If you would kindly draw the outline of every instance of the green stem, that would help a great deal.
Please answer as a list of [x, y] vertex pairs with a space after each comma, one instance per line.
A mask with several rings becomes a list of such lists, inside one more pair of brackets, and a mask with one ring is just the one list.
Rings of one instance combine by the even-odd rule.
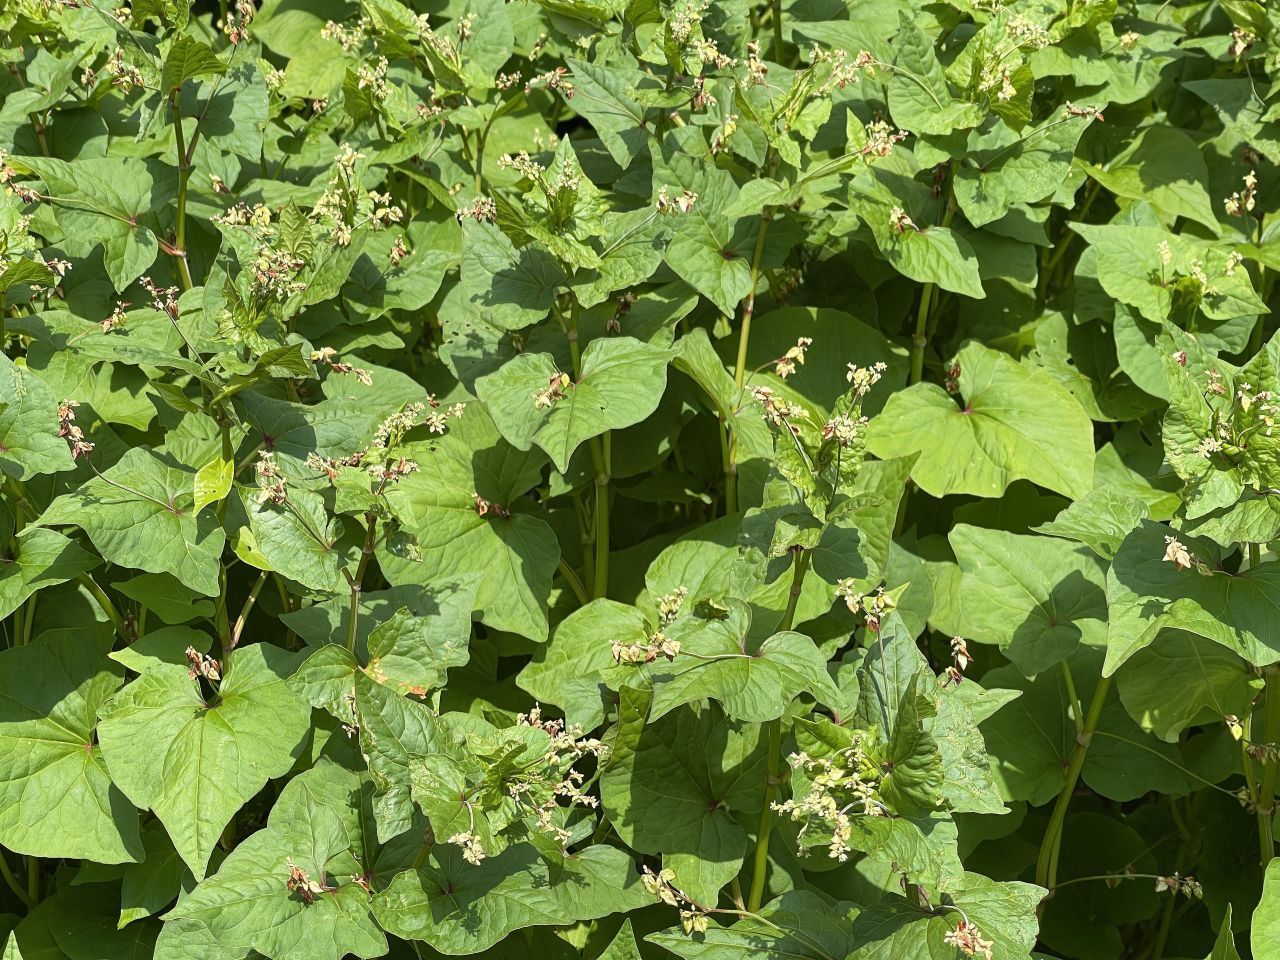
[[41, 898], [40, 891], [40, 865], [39, 858], [29, 855], [26, 859], [27, 875], [27, 893], [32, 904], [39, 903]]
[[355, 575], [350, 578], [351, 593], [348, 630], [346, 646], [349, 652], [355, 654], [358, 618], [358, 609], [363, 580], [375, 548], [377, 535], [377, 515], [373, 513], [366, 513], [365, 518], [367, 525], [366, 537], [362, 546], [361, 556]]
[[1064, 659], [1059, 662], [1063, 679], [1072, 706], [1077, 735], [1078, 736], [1084, 732], [1084, 719], [1082, 711], [1082, 706], [1075, 688], [1068, 661]]
[[[761, 906], [764, 898], [770, 838], [775, 820], [772, 804], [780, 787], [781, 747], [782, 727], [780, 718], [768, 723], [766, 729], [768, 739], [767, 752], [767, 767], [763, 797], [753, 861], [751, 883], [747, 904], [749, 912], [757, 912]], [[801, 549], [794, 554], [792, 579], [786, 608], [777, 628], [780, 633], [792, 629], [799, 598], [810, 560], [808, 551]]]
[[781, 0], [772, 0], [773, 40], [773, 60], [781, 65], [783, 48], [782, 24], [783, 20]]
[[34, 906], [35, 902], [24, 887], [20, 883], [12, 871], [2, 850], [0, 850], [0, 876], [23, 904], [29, 908]]
[[590, 447], [595, 473], [595, 502], [596, 506], [595, 525], [595, 579], [593, 597], [598, 598], [606, 596], [608, 589], [610, 551], [610, 494], [609, 487], [611, 468], [611, 432], [606, 432], [598, 443], [593, 437]]
[[[767, 234], [772, 218], [772, 211], [767, 209], [762, 216], [757, 235], [750, 271], [750, 290], [743, 302], [742, 316], [734, 375], [736, 401], [735, 408], [741, 405], [745, 382], [752, 321], [755, 309], [756, 295]], [[732, 514], [738, 511], [737, 466], [738, 433], [734, 419], [737, 409], [729, 412], [730, 421], [725, 425], [728, 432], [728, 446], [725, 454], [726, 494], [726, 512]]]
[[96, 583], [89, 574], [80, 574], [79, 581], [91, 594], [108, 617], [119, 637], [128, 644], [129, 640], [124, 627], [124, 622], [117, 609], [103, 589]]
[[[190, 163], [182, 125], [182, 117], [178, 90], [170, 93], [170, 102], [173, 114], [179, 175], [178, 182], [176, 227], [173, 255], [177, 261], [180, 277], [184, 290], [191, 290], [193, 285], [187, 258], [186, 239], [186, 215], [187, 191], [190, 172]], [[195, 142], [193, 137], [192, 148]]]
[[1048, 889], [1054, 886], [1058, 857], [1062, 836], [1063, 823], [1078, 781], [1086, 755], [1112, 682], [1109, 677], [1100, 677], [1089, 706], [1083, 729], [1077, 736], [1076, 745], [1071, 753], [1065, 782], [1055, 804], [1041, 847], [1037, 863], [1036, 876], [1037, 884]]
[[[1274, 801], [1277, 781], [1280, 776], [1280, 764], [1273, 760], [1264, 766], [1260, 784], [1257, 808], [1261, 847], [1261, 862], [1264, 867], [1274, 858], [1274, 841], [1272, 827], [1274, 812]], [[1263, 736], [1267, 744], [1280, 743], [1280, 674], [1275, 667], [1266, 674], [1266, 686]]]
[[562, 557], [559, 562], [558, 569], [564, 579], [581, 604], [585, 606], [592, 598], [585, 588], [580, 578], [566, 560]]
[[231, 634], [230, 648], [235, 648], [238, 644], [248, 617], [266, 580], [269, 575], [269, 571], [262, 571], [250, 592], [237, 618]]
[[934, 287], [933, 283], [926, 283], [922, 290], [918, 306], [910, 353], [910, 363], [909, 384], [919, 383], [923, 375], [924, 350], [927, 344], [927, 325]]

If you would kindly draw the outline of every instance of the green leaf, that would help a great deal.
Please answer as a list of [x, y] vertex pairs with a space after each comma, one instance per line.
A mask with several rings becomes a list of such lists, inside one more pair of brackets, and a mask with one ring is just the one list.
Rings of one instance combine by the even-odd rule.
[[[1269, 563], [1233, 575], [1218, 568], [1217, 546], [1145, 520], [1122, 542], [1106, 579], [1110, 619], [1105, 675], [1109, 676], [1138, 651], [1154, 642], [1163, 627], [1176, 627], [1217, 642], [1257, 667], [1276, 661], [1280, 642], [1272, 628], [1276, 607], [1280, 602], [1280, 565]], [[1167, 536], [1176, 538], [1213, 570], [1206, 574], [1196, 569], [1182, 569], [1166, 558]]]
[[222, 501], [229, 494], [234, 476], [234, 463], [230, 460], [225, 460], [219, 455], [202, 466], [196, 473], [194, 483], [194, 493], [193, 512], [197, 514], [207, 505]]
[[858, 911], [852, 904], [843, 902], [832, 904], [818, 894], [808, 891], [790, 891], [764, 905], [757, 917], [744, 917], [727, 926], [712, 924], [704, 934], [692, 938], [677, 928], [652, 934], [645, 938], [646, 942], [655, 943], [677, 956], [693, 960], [827, 960], [849, 956], [856, 944], [851, 928]]
[[1183, 216], [1202, 224], [1216, 233], [1219, 227], [1207, 187], [1209, 172], [1200, 149], [1192, 138], [1182, 131], [1166, 125], [1155, 125], [1148, 128], [1116, 157], [1101, 166], [1083, 162], [1082, 168], [1101, 185], [1118, 197], [1145, 201], [1169, 217]]
[[975, 126], [983, 115], [976, 105], [957, 100], [951, 95], [944, 71], [935, 54], [933, 42], [905, 11], [900, 11], [894, 61], [888, 88], [889, 104], [894, 121], [900, 128], [927, 134], [948, 134], [955, 130]]
[[992, 960], [1011, 960], [1026, 957], [1036, 942], [1037, 927], [1036, 908], [1047, 892], [1033, 884], [1018, 882], [1000, 883], [972, 873], [965, 873], [961, 883], [946, 891], [954, 907], [923, 911], [896, 895], [889, 895], [877, 905], [860, 913], [853, 923], [853, 939], [859, 945], [846, 960], [897, 960], [908, 957], [951, 957], [958, 949], [943, 944], [942, 938], [964, 918], [977, 927], [984, 939], [991, 941]]
[[43, 180], [50, 195], [69, 201], [56, 205], [56, 220], [67, 236], [66, 250], [76, 256], [85, 256], [96, 246], [102, 246], [105, 269], [116, 291], [121, 291], [150, 268], [158, 253], [156, 236], [142, 222], [153, 209], [152, 196], [154, 182], [147, 163], [133, 157], [81, 158], [73, 164], [58, 159], [23, 157], [10, 160]]
[[[584, 442], [606, 432], [637, 424], [655, 411], [665, 389], [670, 351], [629, 337], [592, 340], [583, 353], [580, 377], [561, 382], [562, 374], [551, 354], [521, 354], [497, 371], [477, 380], [477, 392], [504, 438], [521, 451], [535, 444], [547, 452], [560, 473], [566, 473], [571, 455]], [[548, 390], [553, 391], [546, 404], [537, 398]]]
[[1180, 630], [1164, 630], [1152, 645], [1136, 653], [1117, 674], [1117, 681], [1120, 697], [1127, 711], [1142, 728], [1171, 743], [1176, 743], [1183, 730], [1196, 725], [1210, 726], [1229, 715], [1243, 716], [1262, 685], [1262, 680], [1240, 657], [1223, 647], [1197, 635]]
[[102, 751], [113, 780], [137, 806], [152, 809], [166, 828], [179, 854], [198, 878], [203, 877], [210, 856], [228, 821], [271, 779], [289, 772], [308, 730], [308, 709], [284, 681], [293, 660], [287, 652], [262, 643], [236, 649], [215, 697], [209, 698], [188, 674], [187, 662], [158, 663], [126, 687], [99, 713]]
[[111, 645], [110, 632], [77, 629], [45, 633], [30, 644], [0, 652], [0, 844], [16, 853], [48, 858], [82, 858], [100, 863], [120, 863], [138, 860], [144, 853], [139, 839], [137, 813], [110, 779], [96, 736], [96, 711], [118, 688], [124, 671], [104, 657]]
[[704, 619], [695, 615], [679, 619], [665, 633], [680, 644], [680, 652], [673, 663], [652, 666], [647, 673], [654, 689], [650, 721], [654, 721], [681, 705], [706, 698], [718, 701], [728, 716], [736, 720], [762, 723], [780, 718], [795, 697], [806, 692], [825, 704], [838, 704], [840, 697], [827, 672], [825, 659], [809, 636], [791, 631], [776, 633], [761, 641], [748, 640], [752, 615], [746, 602], [730, 598], [728, 616]]
[[59, 401], [41, 379], [23, 366], [16, 365], [6, 356], [0, 356], [0, 468], [5, 474], [24, 481], [35, 475], [71, 470], [74, 466], [67, 441], [59, 435]]
[[442, 843], [434, 846], [428, 866], [398, 874], [374, 900], [374, 910], [380, 924], [397, 937], [425, 942], [441, 952], [452, 955], [476, 953], [486, 949], [516, 929], [542, 925], [561, 926], [639, 908], [651, 902], [629, 857], [617, 848], [601, 845], [590, 846], [552, 866], [543, 861], [531, 844], [518, 844], [476, 866], [465, 862], [458, 847]]
[[[155, 960], [177, 960], [188, 955], [185, 945], [196, 930], [197, 940], [216, 944], [214, 956], [241, 958], [253, 949], [270, 960], [340, 960], [349, 955], [368, 959], [385, 955], [388, 943], [370, 915], [370, 895], [354, 879], [373, 867], [376, 850], [363, 833], [361, 817], [365, 785], [358, 775], [322, 759], [316, 766], [291, 780], [276, 802], [266, 826], [238, 844], [214, 875], [204, 880], [165, 916], [166, 923], [156, 947]], [[326, 888], [310, 901], [287, 887], [292, 862], [312, 881]]]
[[1250, 943], [1254, 960], [1276, 960], [1280, 955], [1280, 861], [1273, 859], [1267, 867], [1260, 901], [1253, 914], [1250, 930]]
[[143, 448], [131, 448], [113, 467], [53, 501], [38, 520], [42, 526], [78, 524], [105, 559], [123, 566], [154, 573], [171, 573], [189, 588], [209, 597], [219, 595], [218, 568], [226, 536], [212, 515], [197, 517], [193, 508], [193, 471], [164, 456]]
[[592, 601], [567, 616], [556, 628], [548, 644], [536, 652], [532, 661], [523, 668], [518, 678], [518, 685], [540, 702], [554, 704], [563, 710], [568, 721], [589, 730], [596, 729], [604, 720], [607, 703], [613, 698], [603, 674], [615, 666], [612, 650], [613, 643], [647, 645], [653, 632], [651, 625], [642, 612], [634, 607], [602, 598]]
[[1052, 115], [1036, 127], [1016, 134], [1000, 123], [970, 134], [967, 155], [956, 173], [953, 190], [960, 208], [973, 226], [981, 226], [1003, 218], [1014, 203], [1042, 201], [1056, 192], [1068, 175], [1077, 145], [1092, 119]]
[[15, 541], [16, 549], [0, 559], [0, 617], [7, 617], [37, 591], [73, 579], [97, 566], [97, 559], [59, 532], [33, 527]]
[[[503, 441], [484, 411], [473, 407], [434, 444], [411, 444], [403, 448], [404, 455], [418, 461], [421, 470], [405, 478], [387, 491], [387, 498], [407, 532], [415, 536], [424, 559], [419, 564], [391, 556], [384, 545], [378, 549], [378, 563], [392, 585], [470, 574], [483, 574], [475, 602], [480, 619], [496, 629], [510, 630], [540, 642], [547, 636], [547, 602], [560, 553], [557, 537], [541, 517], [513, 510], [508, 517], [500, 514], [517, 506], [517, 499], [540, 481], [544, 456], [521, 453]], [[483, 516], [478, 510], [477, 495], [492, 506]]]
[[1074, 652], [1079, 644], [1099, 645], [1105, 641], [1107, 609], [1103, 566], [1088, 551], [1062, 540], [1038, 536], [1023, 536], [961, 524], [953, 527], [949, 538], [962, 571], [959, 608], [961, 632], [979, 642], [998, 644], [1002, 653], [1029, 677], [1051, 667]]
[[1075, 498], [1084, 496], [1092, 486], [1094, 453], [1092, 425], [1078, 402], [1046, 372], [971, 342], [955, 356], [959, 369], [959, 403], [938, 386], [922, 382], [892, 396], [881, 414], [872, 420], [867, 437], [868, 449], [882, 460], [919, 454], [911, 479], [933, 496], [962, 493], [988, 497], [999, 496], [1015, 479], [1025, 479]]
[[742, 821], [760, 810], [764, 759], [759, 726], [726, 722], [713, 704], [698, 709], [683, 707], [651, 723], [640, 722], [615, 748], [600, 782], [604, 809], [621, 839], [638, 852], [671, 856], [679, 853], [698, 858], [699, 873], [694, 876], [678, 874], [675, 883], [700, 902], [714, 901], [718, 889], [737, 873], [746, 854], [747, 834]]
[[166, 92], [179, 90], [186, 81], [205, 76], [220, 76], [226, 72], [226, 66], [206, 43], [184, 33], [177, 36], [171, 45], [165, 60], [161, 75], [161, 91]]
[[1124, 539], [1150, 513], [1147, 504], [1117, 485], [1099, 485], [1085, 496], [1071, 503], [1051, 521], [1031, 528], [1036, 532], [1081, 542], [1104, 560], [1111, 560]]
[[1240, 956], [1236, 947], [1235, 938], [1232, 928], [1232, 906], [1228, 904], [1220, 926], [1213, 950], [1206, 960], [1240, 960]]
[[607, 69], [589, 62], [570, 58], [565, 61], [572, 71], [575, 87], [572, 99], [567, 102], [572, 109], [591, 123], [616, 164], [625, 169], [646, 150], [649, 135], [644, 118], [644, 109], [632, 99], [630, 87], [645, 77], [638, 71], [627, 71], [616, 68]]
[[240, 545], [250, 547], [240, 557], [253, 565], [277, 572], [311, 589], [325, 593], [336, 593], [344, 590], [348, 584], [343, 574], [351, 559], [340, 542], [344, 526], [340, 519], [330, 516], [321, 495], [302, 489], [290, 489], [283, 505], [260, 500], [255, 492], [242, 487], [240, 498], [249, 520], [250, 542], [246, 543], [242, 530]]

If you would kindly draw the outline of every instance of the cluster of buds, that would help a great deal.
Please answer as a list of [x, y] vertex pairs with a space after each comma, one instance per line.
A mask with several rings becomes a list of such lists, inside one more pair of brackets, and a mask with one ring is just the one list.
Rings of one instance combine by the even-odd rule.
[[962, 918], [958, 925], [944, 935], [944, 943], [955, 948], [966, 957], [981, 957], [985, 960], [992, 960], [994, 943], [983, 938], [978, 927], [967, 918]]
[[1242, 28], [1236, 28], [1231, 35], [1231, 42], [1228, 47], [1228, 53], [1233, 59], [1238, 60], [1257, 42], [1257, 36]]
[[337, 42], [345, 52], [352, 53], [364, 43], [366, 27], [365, 21], [361, 18], [355, 21], [350, 27], [333, 21], [328, 21], [321, 31], [321, 38]]
[[336, 348], [326, 346], [310, 353], [310, 360], [317, 365], [323, 365], [332, 371], [338, 373], [349, 373], [354, 375], [359, 383], [366, 385], [372, 385], [372, 373], [367, 369], [356, 367], [350, 363], [338, 361]]
[[236, 45], [249, 39], [249, 27], [256, 13], [252, 0], [236, 0], [234, 11], [229, 12], [224, 23], [219, 25], [231, 44]]
[[911, 231], [918, 233], [922, 231], [920, 229], [902, 207], [895, 206], [891, 208], [889, 216], [889, 225], [896, 233], [901, 234]]
[[1191, 876], [1183, 876], [1176, 872], [1171, 875], [1157, 877], [1155, 881], [1155, 893], [1171, 892], [1175, 895], [1181, 894], [1188, 899], [1203, 900], [1203, 892], [1202, 885]]
[[688, 213], [693, 209], [698, 199], [698, 194], [684, 188], [680, 196], [672, 198], [666, 185], [661, 185], [656, 202], [656, 209], [659, 214], [667, 216], [673, 216]]
[[472, 831], [465, 831], [454, 834], [448, 838], [447, 842], [461, 848], [463, 859], [473, 865], [478, 865], [485, 859], [487, 855], [479, 838]]
[[749, 41], [745, 47], [748, 55], [746, 60], [747, 80], [752, 86], [759, 86], [765, 84], [767, 80], [768, 67], [760, 57], [760, 48], [757, 41]]
[[663, 629], [668, 626], [678, 618], [688, 594], [687, 588], [680, 586], [674, 592], [657, 598], [657, 605], [660, 625]]
[[808, 337], [800, 337], [794, 346], [788, 349], [784, 355], [773, 361], [774, 373], [784, 380], [796, 372], [798, 365], [804, 365], [807, 350], [812, 344], [812, 339]]
[[1127, 52], [1133, 50], [1142, 39], [1143, 36], [1133, 31], [1129, 31], [1116, 38], [1121, 49]]
[[68, 440], [73, 460], [77, 460], [82, 456], [87, 456], [94, 450], [95, 444], [86, 440], [82, 430], [75, 422], [76, 417], [75, 410], [80, 404], [76, 401], [68, 399], [59, 404], [58, 410], [59, 426], [59, 437]]
[[619, 664], [637, 664], [654, 662], [660, 657], [672, 662], [679, 654], [681, 646], [679, 642], [671, 639], [659, 629], [650, 635], [647, 642], [633, 641], [628, 642], [614, 641], [611, 645], [611, 650], [614, 661]]
[[550, 378], [546, 387], [532, 394], [535, 410], [547, 409], [565, 397], [565, 390], [571, 386], [572, 381], [567, 373], [557, 372]]
[[568, 71], [566, 67], [561, 66], [533, 77], [525, 85], [526, 94], [536, 89], [544, 88], [548, 90], [559, 90], [568, 101], [574, 97], [575, 89], [573, 83], [566, 78]]
[[906, 131], [896, 130], [883, 120], [877, 120], [866, 126], [867, 142], [861, 149], [860, 154], [865, 158], [884, 158], [890, 155], [895, 145], [905, 139], [909, 135]]
[[879, 631], [881, 620], [896, 608], [896, 599], [890, 594], [886, 593], [883, 584], [872, 593], [864, 594], [858, 591], [856, 583], [852, 578], [844, 578], [837, 585], [836, 596], [844, 600], [847, 607], [852, 614], [864, 617], [867, 628], [875, 632]]
[[264, 450], [259, 452], [259, 458], [255, 465], [255, 472], [258, 489], [257, 501], [261, 505], [269, 504], [282, 505], [287, 501], [286, 480], [275, 461], [273, 452]]
[[771, 804], [773, 810], [802, 825], [797, 836], [800, 855], [806, 852], [805, 836], [816, 825], [831, 837], [827, 842], [828, 856], [841, 862], [847, 861], [850, 851], [854, 816], [883, 816], [888, 812], [876, 794], [880, 772], [863, 750], [861, 733], [855, 733], [851, 744], [829, 758], [815, 759], [802, 752], [793, 753], [787, 758], [792, 769], [804, 771], [810, 784], [804, 796]]
[[181, 316], [178, 302], [179, 290], [175, 285], [161, 290], [149, 277], [141, 277], [140, 283], [152, 299], [152, 307], [158, 311], [164, 313], [172, 320], [176, 321]]
[[495, 223], [497, 218], [497, 209], [496, 204], [492, 198], [485, 196], [480, 196], [468, 207], [459, 208], [456, 215], [459, 221], [470, 219], [480, 222]]
[[847, 363], [846, 379], [851, 385], [857, 398], [862, 399], [882, 378], [888, 366], [883, 362], [877, 362], [868, 367], [859, 367], [853, 363]]
[[322, 457], [314, 452], [309, 453], [305, 462], [308, 468], [324, 474], [331, 483], [337, 478], [340, 468], [347, 467], [359, 467], [367, 454], [366, 450], [361, 450], [342, 458]]
[[388, 255], [389, 262], [393, 268], [398, 267], [408, 254], [405, 244], [403, 236], [397, 236], [394, 240], [392, 247]]
[[794, 433], [798, 430], [788, 420], [793, 419], [802, 419], [807, 417], [807, 412], [801, 405], [793, 403], [775, 395], [771, 388], [764, 386], [751, 386], [750, 391], [753, 398], [763, 408], [762, 418], [773, 427], [785, 428]]
[[101, 321], [101, 328], [103, 333], [107, 334], [123, 327], [127, 321], [126, 312], [131, 303], [124, 301], [117, 301], [117, 304], [112, 313], [108, 317]]
[[544, 753], [539, 763], [521, 770], [517, 776], [507, 781], [507, 793], [519, 807], [531, 810], [538, 830], [553, 836], [566, 848], [572, 836], [555, 821], [563, 800], [569, 807], [597, 808], [599, 799], [583, 791], [584, 775], [573, 766], [586, 756], [601, 758], [608, 749], [599, 739], [584, 737], [582, 726], [559, 719], [543, 719], [539, 705], [535, 705], [528, 713], [517, 716], [517, 724], [544, 732], [548, 739]]
[[682, 931], [688, 936], [698, 933], [705, 933], [709, 928], [709, 913], [706, 908], [696, 903], [674, 884], [675, 872], [666, 867], [656, 873], [646, 865], [641, 872], [642, 883], [648, 893], [667, 905], [679, 908]]
[[1048, 32], [1044, 27], [1023, 16], [1015, 15], [1008, 20], [1006, 26], [1007, 37], [1015, 41], [1020, 48], [1040, 49], [1049, 45], [1050, 39]]
[[1254, 210], [1256, 205], [1257, 183], [1256, 171], [1252, 170], [1243, 177], [1243, 189], [1236, 191], [1224, 201], [1224, 207], [1228, 216], [1237, 217], [1242, 216]]
[[379, 484], [379, 491], [390, 484], [397, 482], [404, 477], [416, 473], [419, 469], [419, 465], [416, 461], [403, 457], [387, 462], [388, 463], [371, 465], [366, 469], [369, 476]]
[[736, 59], [721, 52], [714, 41], [704, 37], [696, 40], [691, 44], [694, 54], [705, 64], [714, 65], [715, 69], [724, 70], [734, 67], [737, 63]]
[[305, 871], [288, 858], [286, 861], [289, 871], [286, 883], [286, 888], [290, 894], [296, 896], [307, 904], [314, 903], [318, 896], [333, 889], [319, 882], [312, 880]]
[[123, 49], [117, 47], [109, 57], [104, 68], [113, 85], [119, 87], [125, 92], [129, 92], [135, 87], [145, 86], [145, 81], [140, 69], [136, 66], [126, 61]]
[[845, 414], [837, 414], [830, 418], [823, 426], [822, 437], [824, 441], [835, 440], [840, 447], [847, 448], [853, 445], [859, 439], [860, 431], [868, 424], [869, 420], [866, 416], [855, 417]]
[[1274, 763], [1280, 760], [1280, 745], [1273, 743], [1249, 743], [1244, 749], [1250, 758], [1261, 764], [1266, 765]]
[[972, 660], [965, 639], [959, 636], [952, 636], [950, 643], [952, 658], [952, 664], [948, 665], [940, 679], [941, 686], [958, 685], [964, 680], [964, 674]]
[[507, 519], [511, 516], [510, 512], [503, 504], [487, 500], [477, 493], [473, 493], [473, 502], [478, 516], [483, 517], [491, 515], [501, 519]]
[[998, 55], [993, 55], [983, 67], [977, 84], [978, 90], [984, 93], [991, 93], [994, 89], [996, 98], [1000, 102], [1008, 102], [1017, 96], [1018, 91], [1012, 80], [1011, 70], [1003, 64], [1004, 58]]
[[371, 448], [382, 449], [397, 446], [418, 423], [418, 419], [427, 408], [427, 404], [415, 401], [407, 404], [400, 410], [384, 419], [375, 432]]
[[375, 62], [362, 64], [357, 70], [357, 89], [368, 89], [373, 97], [377, 100], [385, 100], [389, 94], [389, 88], [387, 82], [387, 75], [389, 64], [387, 57], [379, 57]]
[[1078, 105], [1068, 101], [1064, 105], [1065, 117], [1084, 118], [1092, 120], [1096, 120], [1100, 122], [1104, 120], [1104, 115], [1099, 107], [1088, 105]]
[[189, 645], [184, 652], [188, 663], [188, 677], [193, 680], [198, 677], [202, 677], [214, 683], [218, 683], [222, 679], [221, 667], [218, 661], [212, 657], [201, 653]]
[[1200, 559], [1175, 537], [1166, 535], [1165, 538], [1166, 550], [1162, 560], [1172, 562], [1178, 570], [1189, 570], [1194, 568], [1199, 574], [1206, 576], [1212, 575], [1212, 570], [1205, 562]]

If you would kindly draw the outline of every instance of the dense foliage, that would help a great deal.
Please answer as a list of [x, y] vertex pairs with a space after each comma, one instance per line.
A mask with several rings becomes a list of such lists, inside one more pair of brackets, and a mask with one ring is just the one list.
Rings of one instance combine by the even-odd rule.
[[1280, 7], [1257, 0], [949, 0], [275, 0], [191, 5], [189, 0], [3, 0], [0, 126], [0, 949], [5, 960], [338, 960], [344, 956], [736, 960], [1280, 958], [1280, 867], [1274, 862], [1280, 757], [1280, 338], [1269, 310], [1279, 265]]

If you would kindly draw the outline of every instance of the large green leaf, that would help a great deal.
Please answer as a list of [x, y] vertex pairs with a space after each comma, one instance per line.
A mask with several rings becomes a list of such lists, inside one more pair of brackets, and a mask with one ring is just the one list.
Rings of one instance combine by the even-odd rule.
[[651, 902], [629, 857], [617, 848], [601, 845], [590, 846], [552, 866], [542, 860], [533, 845], [520, 844], [477, 865], [466, 863], [456, 845], [436, 845], [427, 866], [398, 874], [374, 900], [374, 910], [380, 924], [395, 936], [424, 942], [449, 955], [473, 954], [486, 949], [516, 929], [540, 925], [561, 926], [634, 909]]
[[218, 567], [226, 537], [210, 511], [196, 517], [193, 508], [195, 471], [163, 455], [141, 448], [131, 448], [113, 467], [53, 501], [38, 520], [43, 526], [79, 525], [105, 559], [123, 566], [154, 573], [171, 573], [187, 586], [209, 597], [219, 594]]
[[[1194, 538], [1148, 520], [1142, 522], [1122, 543], [1107, 575], [1107, 590], [1110, 615], [1109, 634], [1105, 673], [1109, 676], [1137, 652], [1152, 643], [1164, 627], [1176, 627], [1220, 643], [1253, 665], [1262, 666], [1280, 659], [1280, 640], [1275, 633], [1276, 609], [1280, 602], [1280, 565], [1268, 563], [1233, 575], [1218, 566], [1218, 548], [1211, 542]], [[1184, 544], [1207, 568], [1203, 571], [1194, 567], [1187, 569], [1166, 558], [1170, 536]]]
[[[521, 451], [528, 450], [534, 444], [546, 451], [559, 471], [566, 473], [571, 456], [582, 443], [605, 432], [637, 424], [655, 411], [665, 388], [669, 350], [628, 337], [592, 340], [582, 355], [581, 375], [564, 385], [557, 380], [562, 374], [551, 354], [522, 354], [476, 382], [477, 392], [504, 438]], [[547, 390], [554, 390], [546, 404], [538, 398]]]
[[6, 617], [37, 591], [74, 578], [96, 566], [99, 561], [73, 541], [54, 531], [41, 528], [31, 528], [15, 541], [16, 550], [0, 559], [0, 617]]
[[108, 276], [117, 291], [122, 291], [152, 265], [159, 251], [157, 238], [144, 223], [152, 209], [153, 178], [147, 163], [134, 157], [80, 158], [73, 163], [46, 157], [26, 157], [17, 162], [43, 181], [56, 209], [55, 218], [66, 235], [68, 250], [79, 256], [87, 255], [95, 246], [101, 246]]
[[818, 960], [848, 956], [856, 944], [850, 927], [858, 911], [852, 904], [843, 902], [832, 904], [818, 894], [810, 891], [791, 891], [767, 903], [756, 917], [745, 917], [729, 925], [713, 925], [702, 935], [692, 937], [677, 929], [651, 934], [644, 939], [688, 960]]
[[[180, 649], [169, 663], [157, 662], [102, 709], [99, 730], [104, 758], [113, 780], [137, 806], [152, 809], [163, 823], [180, 855], [197, 877], [203, 877], [210, 856], [228, 821], [271, 779], [289, 772], [308, 730], [308, 708], [284, 682], [293, 662], [288, 652], [266, 644], [255, 644], [235, 650], [215, 696], [209, 697], [189, 675], [185, 656]], [[200, 645], [204, 636], [184, 628], [169, 628], [182, 634], [181, 642]]]
[[0, 844], [12, 851], [39, 857], [83, 858], [101, 863], [121, 863], [139, 859], [143, 852], [139, 838], [137, 814], [109, 777], [96, 736], [97, 710], [118, 688], [124, 671], [104, 657], [111, 645], [111, 634], [89, 629], [49, 632], [28, 645], [0, 652]]
[[[370, 914], [370, 894], [355, 879], [377, 869], [373, 839], [365, 835], [361, 814], [367, 787], [360, 776], [326, 760], [290, 781], [273, 808], [266, 826], [238, 844], [214, 875], [204, 880], [169, 912], [155, 952], [156, 960], [175, 960], [189, 956], [187, 942], [209, 943], [215, 957], [244, 957], [253, 949], [270, 960], [373, 958], [386, 953], [387, 941]], [[292, 864], [305, 873], [308, 880], [326, 889], [307, 896], [288, 887]]]
[[[415, 537], [423, 560], [414, 562], [395, 557], [382, 545], [378, 551], [378, 562], [391, 584], [421, 583], [436, 577], [475, 574], [482, 576], [475, 602], [481, 620], [497, 629], [510, 630], [539, 641], [547, 637], [547, 602], [561, 549], [554, 533], [541, 517], [518, 510], [518, 499], [540, 481], [543, 455], [519, 452], [502, 439], [485, 413], [473, 405], [460, 420], [451, 424], [449, 433], [434, 443], [409, 444], [403, 453], [418, 463], [421, 470], [403, 479], [386, 493], [405, 529]], [[483, 513], [477, 497], [489, 505]]]
[[642, 717], [626, 720], [600, 783], [604, 807], [619, 836], [638, 852], [696, 858], [697, 874], [691, 875], [678, 869], [676, 884], [701, 902], [714, 901], [718, 890], [739, 870], [747, 850], [747, 833], [741, 820], [760, 810], [764, 759], [759, 726], [727, 722], [715, 704], [707, 704], [696, 710], [685, 706], [649, 724]]
[[1029, 677], [1049, 668], [1071, 654], [1081, 642], [1093, 645], [1105, 642], [1107, 610], [1103, 567], [1088, 551], [1065, 541], [1041, 536], [1024, 536], [961, 524], [953, 527], [949, 538], [962, 571], [958, 601], [960, 628], [964, 635], [983, 643], [997, 643], [1004, 654]]
[[747, 639], [751, 626], [751, 609], [742, 600], [730, 599], [727, 616], [704, 619], [695, 615], [678, 620], [666, 633], [681, 644], [680, 653], [673, 662], [649, 670], [649, 678], [654, 688], [650, 718], [654, 721], [681, 705], [706, 698], [718, 701], [728, 716], [740, 721], [763, 722], [779, 718], [798, 694], [806, 693], [827, 704], [839, 703], [840, 695], [827, 673], [825, 659], [808, 635], [786, 630], [757, 642]]
[[24, 481], [32, 476], [72, 469], [74, 464], [67, 441], [59, 436], [59, 403], [63, 398], [56, 397], [38, 375], [0, 355], [0, 471]]
[[999, 496], [1012, 481], [1022, 478], [1073, 497], [1084, 496], [1092, 486], [1094, 453], [1092, 425], [1078, 402], [1046, 372], [971, 342], [957, 354], [959, 397], [954, 399], [938, 386], [922, 382], [892, 396], [881, 414], [872, 420], [867, 440], [870, 451], [884, 459], [920, 454], [911, 477], [922, 489], [936, 497], [959, 492], [988, 497]]

